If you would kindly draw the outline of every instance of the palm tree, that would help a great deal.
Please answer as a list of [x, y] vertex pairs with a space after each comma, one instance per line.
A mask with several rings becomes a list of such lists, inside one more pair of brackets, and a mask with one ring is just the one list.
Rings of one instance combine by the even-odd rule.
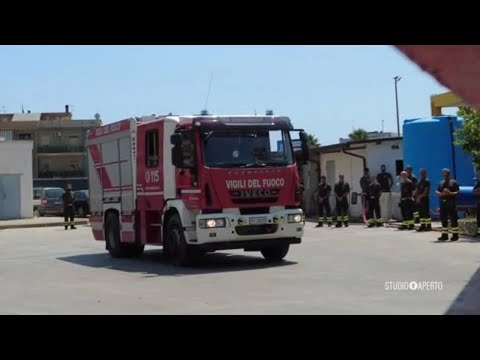
[[315, 148], [320, 147], [320, 144], [318, 140], [315, 135], [309, 134], [307, 134], [307, 143], [309, 148]]
[[358, 129], [353, 130], [353, 132], [348, 135], [351, 140], [367, 140], [368, 138], [368, 132], [365, 130], [360, 128]]

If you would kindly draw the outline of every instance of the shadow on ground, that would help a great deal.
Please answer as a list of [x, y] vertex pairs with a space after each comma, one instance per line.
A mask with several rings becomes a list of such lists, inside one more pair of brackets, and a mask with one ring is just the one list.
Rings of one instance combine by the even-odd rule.
[[460, 293], [450, 306], [444, 315], [480, 315], [480, 267], [473, 275]]
[[178, 267], [169, 264], [164, 257], [162, 250], [149, 250], [144, 252], [143, 256], [135, 259], [117, 259], [113, 258], [107, 253], [84, 254], [80, 255], [57, 258], [60, 260], [78, 265], [96, 268], [103, 268], [121, 271], [141, 273], [145, 274], [145, 277], [158, 276], [180, 276], [239, 271], [243, 271], [285, 266], [297, 264], [296, 262], [288, 261], [284, 261], [277, 263], [268, 263], [262, 257], [224, 253], [210, 253], [197, 259], [188, 267]]

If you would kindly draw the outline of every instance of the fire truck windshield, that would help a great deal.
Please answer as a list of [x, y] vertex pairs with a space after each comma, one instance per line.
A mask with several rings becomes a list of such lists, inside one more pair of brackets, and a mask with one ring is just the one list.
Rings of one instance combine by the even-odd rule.
[[293, 158], [289, 135], [288, 131], [278, 130], [254, 130], [250, 129], [235, 130], [231, 129], [204, 133], [202, 138], [203, 150], [203, 155], [205, 166], [212, 167], [223, 167], [227, 168], [240, 167], [256, 167], [279, 166], [285, 166], [293, 163]]

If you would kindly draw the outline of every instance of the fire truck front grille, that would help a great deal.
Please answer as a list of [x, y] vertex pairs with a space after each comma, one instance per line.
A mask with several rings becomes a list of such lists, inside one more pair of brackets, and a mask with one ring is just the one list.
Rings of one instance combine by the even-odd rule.
[[244, 198], [232, 199], [232, 202], [235, 204], [249, 204], [268, 203], [274, 203], [278, 201], [278, 197], [269, 197], [265, 198]]
[[239, 226], [235, 227], [235, 229], [238, 235], [242, 236], [255, 235], [267, 234], [271, 234], [276, 232], [278, 228], [278, 224], [265, 224], [263, 225], [253, 225]]
[[240, 208], [240, 214], [243, 215], [252, 215], [263, 214], [267, 214], [270, 212], [270, 208], [268, 207], [257, 207], [253, 208]]

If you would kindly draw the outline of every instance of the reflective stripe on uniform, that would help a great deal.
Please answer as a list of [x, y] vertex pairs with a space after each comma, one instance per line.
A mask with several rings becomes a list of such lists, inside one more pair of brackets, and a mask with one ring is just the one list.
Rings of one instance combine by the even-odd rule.
[[451, 228], [450, 231], [451, 234], [459, 234], [459, 227], [454, 227], [456, 228]]

